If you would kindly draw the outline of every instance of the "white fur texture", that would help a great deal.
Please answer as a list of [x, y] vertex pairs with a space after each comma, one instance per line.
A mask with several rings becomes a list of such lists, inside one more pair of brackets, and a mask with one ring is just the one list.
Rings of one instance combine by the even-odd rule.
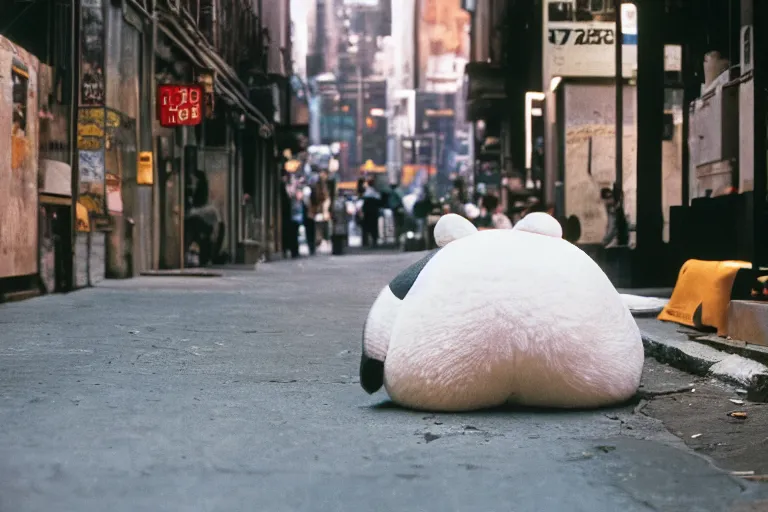
[[453, 213], [449, 213], [440, 217], [434, 229], [434, 236], [436, 244], [440, 247], [444, 247], [451, 242], [473, 234], [477, 233], [477, 229], [470, 221], [463, 217]]
[[392, 329], [398, 314], [402, 301], [397, 298], [392, 292], [389, 286], [385, 286], [381, 291], [370, 310], [366, 322], [363, 337], [363, 351], [367, 357], [380, 361], [385, 361]]
[[[605, 274], [582, 250], [562, 239], [517, 229], [482, 231], [450, 243], [430, 260], [401, 304], [396, 307], [383, 291], [373, 308], [382, 310], [369, 319], [370, 352], [379, 352], [388, 329], [383, 325], [392, 317], [385, 362], [385, 387], [392, 400], [404, 406], [424, 410], [461, 411], [496, 406], [509, 402], [523, 405], [571, 408], [608, 406], [631, 398], [639, 386], [644, 357], [640, 332], [629, 310]], [[533, 226], [554, 233], [544, 223]]]

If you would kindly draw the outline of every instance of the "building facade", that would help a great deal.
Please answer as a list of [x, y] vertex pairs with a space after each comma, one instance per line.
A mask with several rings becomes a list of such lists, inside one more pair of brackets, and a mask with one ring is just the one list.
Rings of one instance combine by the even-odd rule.
[[[7, 278], [30, 277], [26, 287], [40, 282], [44, 291], [67, 290], [92, 285], [105, 278], [128, 278], [149, 270], [176, 269], [213, 263], [240, 262], [268, 256], [278, 251], [278, 131], [292, 125], [289, 1], [273, 2], [257, 0], [119, 0], [42, 1], [16, 14], [17, 21], [7, 31], [5, 45], [23, 66], [14, 66], [28, 75], [22, 80], [31, 100], [15, 109], [25, 114], [24, 139], [13, 147], [28, 148], [19, 161], [35, 179], [35, 230], [26, 230], [40, 239], [32, 261], [29, 254], [31, 239], [2, 242], [3, 250], [12, 251], [28, 263], [5, 272]], [[157, 87], [162, 84], [198, 84], [204, 90], [203, 121], [196, 126], [164, 127], [157, 121]], [[17, 190], [15, 204], [24, 204], [8, 214], [19, 218], [19, 229], [29, 223], [30, 199]], [[47, 30], [26, 30], [41, 20], [49, 20]]]

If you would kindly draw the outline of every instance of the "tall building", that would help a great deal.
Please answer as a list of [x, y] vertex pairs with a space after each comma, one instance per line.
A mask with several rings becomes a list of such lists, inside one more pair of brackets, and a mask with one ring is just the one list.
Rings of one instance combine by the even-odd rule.
[[343, 181], [353, 180], [365, 173], [379, 173], [386, 169], [387, 97], [384, 74], [387, 68], [386, 45], [391, 29], [390, 0], [316, 0], [314, 16], [310, 19], [311, 35], [307, 60], [307, 73], [313, 86], [315, 115], [319, 120], [317, 130], [312, 133], [312, 142], [330, 145], [338, 142], [341, 150], [339, 171]]
[[397, 16], [392, 18], [393, 71], [389, 78], [389, 111], [392, 123], [389, 135], [389, 170], [403, 186], [409, 185], [413, 177], [424, 171], [432, 175], [436, 193], [442, 195], [448, 191], [453, 178], [462, 167], [461, 162], [468, 158], [468, 145], [469, 129], [464, 117], [464, 96], [463, 92], [464, 68], [470, 57], [470, 16], [462, 7], [460, 0], [406, 0], [397, 3]]

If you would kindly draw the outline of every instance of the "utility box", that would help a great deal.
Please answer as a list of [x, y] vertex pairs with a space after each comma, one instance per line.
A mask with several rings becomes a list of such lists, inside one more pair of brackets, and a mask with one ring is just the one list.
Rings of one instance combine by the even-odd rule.
[[695, 170], [695, 180], [691, 184], [691, 198], [722, 195], [729, 192], [731, 187], [736, 184], [737, 165], [739, 153], [739, 85], [734, 81], [708, 91], [689, 105], [690, 123], [690, 137], [689, 144], [691, 163]]

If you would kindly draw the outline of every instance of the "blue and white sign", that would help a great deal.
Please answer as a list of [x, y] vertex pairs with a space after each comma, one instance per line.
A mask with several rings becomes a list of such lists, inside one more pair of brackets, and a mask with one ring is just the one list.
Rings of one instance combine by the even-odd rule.
[[637, 45], [638, 30], [637, 25], [637, 9], [635, 5], [630, 3], [623, 3], [621, 7], [622, 32], [624, 45]]

